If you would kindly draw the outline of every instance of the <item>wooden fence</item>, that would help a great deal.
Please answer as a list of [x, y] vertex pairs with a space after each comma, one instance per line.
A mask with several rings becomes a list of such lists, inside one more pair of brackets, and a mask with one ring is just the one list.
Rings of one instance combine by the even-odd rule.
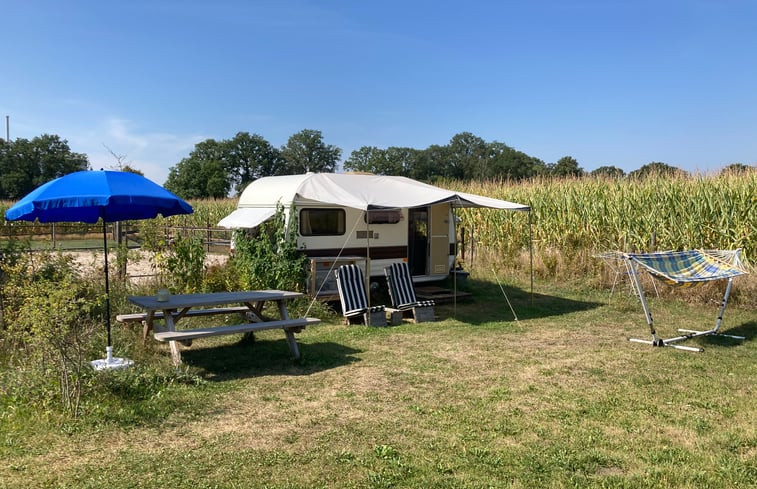
[[[101, 249], [103, 245], [102, 240], [103, 229], [102, 224], [68, 223], [43, 223], [15, 222], [11, 223], [6, 221], [0, 229], [0, 243], [15, 240], [29, 242], [32, 250], [44, 249], [77, 250]], [[201, 239], [207, 252], [228, 253], [232, 230], [207, 225], [203, 227], [180, 225], [160, 227], [167, 243], [177, 236], [195, 236]], [[128, 248], [140, 248], [142, 244], [139, 229], [128, 222], [106, 223], [106, 234], [109, 246], [116, 246], [125, 243]]]

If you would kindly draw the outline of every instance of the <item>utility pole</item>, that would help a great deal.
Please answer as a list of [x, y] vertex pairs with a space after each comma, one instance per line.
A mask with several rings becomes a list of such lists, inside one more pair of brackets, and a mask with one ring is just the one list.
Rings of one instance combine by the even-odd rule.
[[9, 132], [9, 115], [6, 115], [6, 140], [9, 144], [10, 141]]

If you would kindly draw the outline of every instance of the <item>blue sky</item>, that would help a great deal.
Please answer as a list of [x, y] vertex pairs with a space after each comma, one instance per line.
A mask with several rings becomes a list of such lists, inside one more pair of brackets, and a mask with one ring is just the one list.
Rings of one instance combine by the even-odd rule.
[[453, 135], [466, 130], [488, 141], [499, 141], [550, 163], [570, 154], [587, 170], [611, 164], [629, 171], [656, 160], [692, 171], [709, 172], [731, 163], [757, 164], [757, 1], [662, 0], [386, 1], [200, 1], [131, 0], [127, 2], [0, 0], [0, 116], [10, 116], [10, 139], [52, 133], [68, 140], [72, 151], [87, 153], [94, 168], [115, 166], [116, 161], [106, 147], [159, 183], [163, 183], [170, 168], [188, 155], [196, 143], [208, 138], [227, 139], [242, 131], [259, 134], [278, 147], [300, 129], [321, 130], [326, 143], [342, 147], [344, 159], [361, 146], [408, 146], [418, 148], [447, 143]]

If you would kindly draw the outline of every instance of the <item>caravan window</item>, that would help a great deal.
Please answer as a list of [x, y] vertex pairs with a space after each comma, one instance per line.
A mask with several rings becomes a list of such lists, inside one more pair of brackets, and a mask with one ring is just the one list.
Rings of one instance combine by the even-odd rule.
[[345, 235], [345, 211], [342, 209], [302, 209], [300, 212], [300, 234], [303, 236], [322, 236]]
[[398, 209], [390, 209], [386, 210], [369, 210], [365, 216], [364, 214], [364, 220], [370, 224], [396, 224], [402, 220], [402, 211]]

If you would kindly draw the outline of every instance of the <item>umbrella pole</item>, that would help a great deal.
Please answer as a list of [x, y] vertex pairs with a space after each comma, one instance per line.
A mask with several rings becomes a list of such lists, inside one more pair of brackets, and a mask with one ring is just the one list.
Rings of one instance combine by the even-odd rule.
[[126, 368], [132, 366], [134, 362], [127, 358], [114, 357], [111, 336], [111, 324], [110, 320], [111, 316], [110, 299], [108, 260], [107, 237], [107, 233], [105, 217], [103, 217], [103, 238], [104, 256], [106, 305], [106, 313], [105, 322], [107, 335], [106, 358], [90, 362], [92, 366], [95, 370], [117, 369]]
[[112, 347], [110, 317], [111, 315], [110, 307], [109, 284], [109, 274], [107, 240], [106, 223], [103, 217], [103, 235], [104, 257], [105, 288], [106, 300], [106, 315], [105, 322], [107, 334], [107, 351], [110, 352]]
[[127, 358], [113, 357], [113, 345], [110, 334], [110, 280], [108, 277], [108, 235], [107, 226], [105, 223], [105, 217], [103, 217], [103, 250], [105, 253], [105, 328], [108, 333], [108, 346], [105, 347], [105, 360], [93, 360], [90, 363], [95, 370], [104, 370], [130, 367], [134, 365], [134, 361]]

